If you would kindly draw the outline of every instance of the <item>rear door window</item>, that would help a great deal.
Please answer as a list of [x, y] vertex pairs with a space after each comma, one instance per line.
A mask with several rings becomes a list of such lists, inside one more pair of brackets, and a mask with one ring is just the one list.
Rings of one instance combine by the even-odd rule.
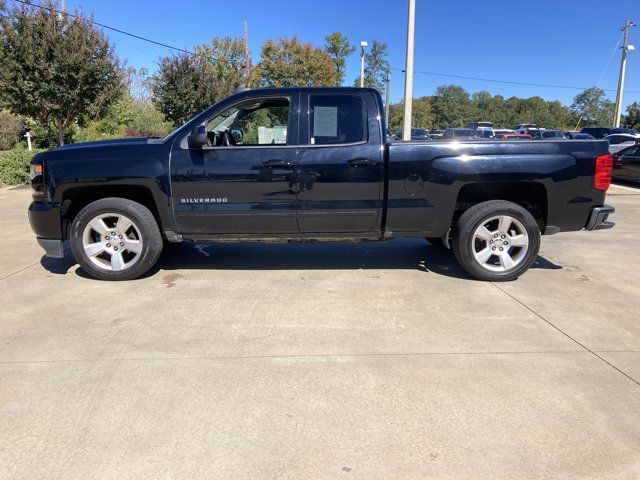
[[309, 136], [311, 145], [325, 145], [346, 144], [363, 142], [367, 140], [367, 133], [363, 98], [357, 95], [326, 95], [318, 94], [309, 96], [310, 109], [309, 118]]

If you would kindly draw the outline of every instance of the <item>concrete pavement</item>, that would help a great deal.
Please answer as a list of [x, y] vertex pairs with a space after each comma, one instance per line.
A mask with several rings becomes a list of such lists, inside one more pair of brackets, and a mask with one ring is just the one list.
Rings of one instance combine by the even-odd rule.
[[140, 280], [120, 284], [87, 279], [70, 258], [44, 261], [26, 220], [29, 190], [0, 190], [0, 288], [0, 479], [209, 478], [639, 478], [640, 472], [640, 290], [638, 273], [640, 245], [640, 191], [613, 186], [607, 201], [617, 208], [615, 230], [564, 234], [543, 238], [541, 255], [533, 269], [515, 283], [490, 284], [469, 279], [450, 256], [422, 241], [400, 240], [386, 243], [274, 245], [256, 244], [176, 245], [164, 253], [157, 270]]

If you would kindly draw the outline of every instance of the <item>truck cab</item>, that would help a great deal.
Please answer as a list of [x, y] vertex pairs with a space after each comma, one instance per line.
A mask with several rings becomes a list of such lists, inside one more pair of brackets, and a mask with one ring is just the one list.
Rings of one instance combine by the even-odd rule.
[[[263, 235], [355, 233], [369, 236], [380, 231], [383, 194], [385, 131], [378, 115], [380, 98], [376, 91], [363, 89], [264, 89], [238, 94], [219, 104], [178, 133], [171, 143], [170, 168], [173, 207], [178, 230], [189, 235], [228, 234]], [[199, 133], [206, 134], [196, 149], [193, 137]]]

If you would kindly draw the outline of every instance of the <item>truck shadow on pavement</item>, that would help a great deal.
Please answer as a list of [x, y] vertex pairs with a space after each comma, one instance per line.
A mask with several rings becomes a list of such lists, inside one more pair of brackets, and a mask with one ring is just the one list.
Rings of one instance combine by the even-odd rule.
[[[143, 278], [151, 276], [162, 270], [166, 271], [195, 269], [202, 270], [346, 270], [369, 269], [400, 269], [415, 270], [463, 279], [473, 279], [457, 263], [451, 251], [430, 244], [424, 239], [399, 239], [385, 242], [373, 242], [351, 243], [347, 242], [329, 243], [316, 242], [306, 243], [262, 243], [256, 242], [226, 243], [193, 243], [189, 242], [167, 245], [158, 262]], [[63, 259], [48, 259], [44, 257], [41, 262], [44, 268], [55, 274], [66, 274], [76, 263], [68, 251]], [[555, 270], [563, 268], [539, 255], [532, 268], [551, 269]], [[76, 274], [86, 278], [90, 278], [82, 269], [75, 269]]]

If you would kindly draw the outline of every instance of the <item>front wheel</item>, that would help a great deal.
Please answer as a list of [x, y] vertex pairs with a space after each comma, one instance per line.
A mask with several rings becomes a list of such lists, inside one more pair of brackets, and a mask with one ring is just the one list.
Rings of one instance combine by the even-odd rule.
[[162, 239], [156, 220], [148, 208], [131, 200], [120, 198], [104, 198], [88, 205], [80, 211], [71, 224], [70, 235], [70, 242], [73, 255], [85, 272], [95, 278], [106, 280], [129, 280], [141, 276], [155, 264], [162, 250]]
[[531, 267], [537, 257], [540, 245], [540, 230], [534, 217], [524, 208], [514, 203], [500, 200], [482, 202], [470, 208], [462, 214], [454, 230], [452, 245], [455, 257], [463, 268], [470, 274], [478, 279], [490, 281], [508, 281], [516, 279]]

